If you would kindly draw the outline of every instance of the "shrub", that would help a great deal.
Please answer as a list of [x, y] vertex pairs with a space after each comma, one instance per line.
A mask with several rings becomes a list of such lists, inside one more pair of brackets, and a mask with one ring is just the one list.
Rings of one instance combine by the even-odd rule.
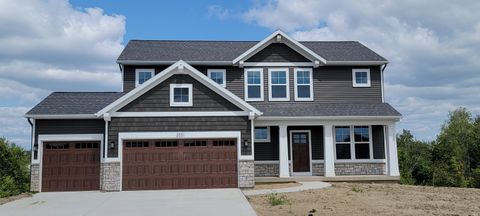
[[0, 138], [0, 197], [3, 197], [15, 195], [25, 192], [29, 191], [29, 156], [27, 152], [22, 148], [10, 142], [4, 138]]

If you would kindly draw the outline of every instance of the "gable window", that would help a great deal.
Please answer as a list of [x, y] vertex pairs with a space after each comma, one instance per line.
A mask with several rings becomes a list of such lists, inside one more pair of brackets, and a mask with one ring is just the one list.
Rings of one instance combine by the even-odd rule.
[[371, 87], [370, 73], [370, 69], [353, 69], [352, 71], [352, 75], [353, 87]]
[[135, 83], [136, 81], [136, 86], [138, 86], [142, 84], [154, 76], [154, 69], [136, 69], [136, 76]]
[[335, 126], [335, 146], [336, 158], [337, 160], [366, 159], [372, 159], [372, 153], [373, 149], [371, 139], [371, 133], [370, 126]]
[[270, 127], [255, 127], [254, 131], [255, 141], [256, 142], [270, 142]]
[[170, 84], [170, 106], [191, 106], [193, 105], [192, 92], [192, 84]]
[[288, 82], [289, 82], [288, 68], [270, 68], [268, 72], [269, 72], [269, 100], [272, 101], [289, 101], [290, 97], [289, 96], [289, 86]]
[[310, 68], [295, 68], [294, 80], [295, 84], [295, 100], [298, 101], [313, 101], [313, 88], [312, 69]]
[[208, 77], [220, 85], [224, 87], [226, 87], [226, 70], [224, 69], [208, 69], [207, 71]]
[[263, 89], [263, 69], [259, 68], [248, 68], [250, 69], [245, 69], [245, 100], [248, 101], [262, 101], [264, 100]]

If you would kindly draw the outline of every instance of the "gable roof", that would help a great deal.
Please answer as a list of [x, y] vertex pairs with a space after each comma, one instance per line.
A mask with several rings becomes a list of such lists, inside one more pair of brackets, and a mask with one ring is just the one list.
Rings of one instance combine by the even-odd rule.
[[240, 62], [249, 58], [272, 43], [276, 41], [280, 41], [288, 46], [297, 52], [303, 55], [307, 58], [313, 62], [318, 61], [325, 65], [327, 63], [326, 59], [325, 59], [302, 44], [295, 40], [291, 38], [286, 34], [279, 30], [268, 36], [263, 40], [259, 42], [241, 54], [232, 61], [233, 64], [236, 64]]
[[117, 92], [53, 92], [38, 104], [25, 114], [25, 117], [45, 118], [52, 117], [56, 117], [70, 115], [75, 115], [79, 117], [95, 117], [94, 114], [123, 95], [125, 93]]
[[170, 77], [175, 74], [187, 74], [191, 76], [215, 92], [229, 101], [243, 110], [255, 113], [257, 115], [262, 115], [262, 113], [257, 109], [241, 99], [206, 76], [205, 75], [182, 60], [180, 60], [175, 63], [131, 91], [116, 100], [95, 114], [97, 116], [101, 116], [108, 112], [113, 112], [117, 111], [124, 106], [128, 104], [134, 100], [139, 97]]
[[[234, 60], [260, 42], [258, 41], [196, 41], [164, 40], [131, 40], [127, 45], [118, 58], [116, 63], [127, 64], [172, 64], [181, 59], [190, 64], [207, 64], [212, 65], [216, 64], [227, 65], [232, 65]], [[387, 60], [364, 45], [356, 41], [299, 41], [298, 43], [312, 51], [326, 60], [327, 65], [352, 62], [362, 62], [372, 64], [383, 64], [388, 62]]]

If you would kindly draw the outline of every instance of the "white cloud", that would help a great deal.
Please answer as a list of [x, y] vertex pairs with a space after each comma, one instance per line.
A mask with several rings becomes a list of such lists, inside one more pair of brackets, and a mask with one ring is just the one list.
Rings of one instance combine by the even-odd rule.
[[220, 20], [224, 20], [228, 19], [231, 15], [229, 10], [219, 5], [209, 5], [207, 9], [207, 16], [210, 18], [215, 18]]
[[392, 62], [388, 65], [385, 75], [387, 101], [405, 115], [399, 127], [410, 129], [421, 139], [433, 139], [449, 111], [461, 105], [480, 115], [480, 98], [478, 94], [480, 83], [480, 51], [480, 5], [479, 1], [469, 0], [460, 2], [444, 0], [371, 1], [357, 1], [353, 0], [341, 1], [311, 0], [301, 1], [278, 0], [260, 2], [244, 13], [244, 20], [272, 29], [283, 29], [299, 40], [358, 40], [382, 55]]
[[23, 116], [26, 112], [52, 91], [120, 91], [120, 73], [115, 61], [123, 48], [122, 42], [125, 31], [125, 17], [120, 15], [109, 15], [99, 8], [75, 8], [66, 0], [45, 0], [41, 1], [23, 0], [3, 0], [0, 4], [0, 117], [2, 124], [0, 131], [0, 136], [5, 136], [23, 146], [29, 146], [30, 128]]

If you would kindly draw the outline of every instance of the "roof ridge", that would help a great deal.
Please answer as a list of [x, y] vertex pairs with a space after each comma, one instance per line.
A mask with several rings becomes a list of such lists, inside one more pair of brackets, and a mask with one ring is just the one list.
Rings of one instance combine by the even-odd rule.
[[105, 91], [54, 91], [51, 93], [124, 93], [122, 92], [106, 91]]
[[189, 40], [177, 40], [165, 39], [167, 40], [161, 39], [132, 39], [128, 41], [151, 41], [156, 42], [160, 41], [165, 42], [260, 42], [256, 40], [207, 40], [201, 39], [195, 40], [197, 39]]

